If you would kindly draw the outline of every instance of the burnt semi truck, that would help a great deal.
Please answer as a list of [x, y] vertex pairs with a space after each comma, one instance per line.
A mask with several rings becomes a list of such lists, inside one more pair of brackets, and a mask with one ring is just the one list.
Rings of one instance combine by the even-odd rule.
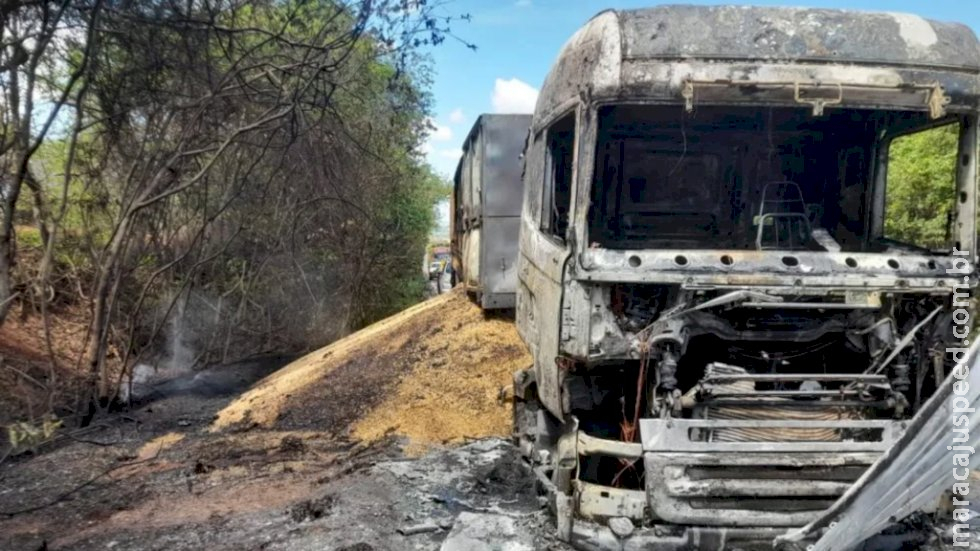
[[[565, 44], [540, 90], [525, 154], [516, 309], [516, 323], [534, 358], [533, 368], [515, 375], [515, 432], [556, 512], [558, 536], [584, 549], [771, 549], [776, 536], [812, 521], [835, 502], [899, 437], [955, 366], [946, 348], [962, 345], [953, 318], [975, 285], [977, 156], [980, 45], [968, 27], [902, 14], [768, 8], [668, 6], [631, 11], [606, 11], [593, 18]], [[902, 141], [929, 132], [942, 134], [949, 148], [938, 196], [899, 197], [898, 170], [889, 171]], [[917, 549], [933, 531], [915, 514], [900, 519], [866, 544], [867, 549]]]
[[531, 116], [516, 114], [484, 114], [479, 117], [464, 142], [462, 155], [455, 173], [452, 201], [451, 229], [453, 272], [456, 283], [462, 285], [485, 310], [514, 309], [517, 280], [516, 264], [523, 186], [521, 178], [521, 158], [530, 125]]

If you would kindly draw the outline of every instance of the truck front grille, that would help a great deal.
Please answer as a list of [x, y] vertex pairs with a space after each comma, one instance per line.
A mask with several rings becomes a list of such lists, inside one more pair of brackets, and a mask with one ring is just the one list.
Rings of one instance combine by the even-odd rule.
[[[641, 426], [646, 491], [651, 514], [655, 521], [701, 526], [800, 526], [806, 524], [843, 494], [897, 437], [901, 429], [896, 421], [870, 421], [741, 420], [643, 419]], [[833, 441], [706, 441], [703, 435], [734, 430], [764, 430], [769, 435], [790, 429], [818, 434], [821, 430], [876, 432], [878, 437], [870, 441], [837, 440]]]

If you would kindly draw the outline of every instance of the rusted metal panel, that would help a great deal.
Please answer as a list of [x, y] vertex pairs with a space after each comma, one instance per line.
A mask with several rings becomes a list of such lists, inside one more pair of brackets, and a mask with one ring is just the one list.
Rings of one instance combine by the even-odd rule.
[[573, 276], [580, 281], [595, 282], [653, 282], [674, 283], [693, 289], [749, 289], [765, 286], [774, 291], [781, 288], [787, 290], [805, 285], [809, 293], [868, 289], [869, 277], [874, 278], [875, 291], [907, 292], [913, 290], [941, 295], [950, 295], [956, 285], [962, 282], [962, 276], [949, 272], [953, 265], [953, 258], [902, 255], [890, 257], [882, 254], [788, 252], [776, 254], [763, 254], [757, 251], [728, 251], [724, 253], [692, 250], [684, 251], [628, 251], [601, 249], [584, 251], [580, 256], [579, 269]]

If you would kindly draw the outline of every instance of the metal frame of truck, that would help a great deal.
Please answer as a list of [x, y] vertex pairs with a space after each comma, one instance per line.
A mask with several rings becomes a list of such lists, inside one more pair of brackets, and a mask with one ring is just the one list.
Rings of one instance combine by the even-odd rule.
[[[929, 21], [914, 15], [786, 8], [664, 6], [639, 10], [601, 12], [566, 42], [541, 89], [525, 154], [525, 199], [518, 262], [517, 325], [534, 358], [534, 368], [514, 376], [518, 442], [535, 465], [557, 516], [558, 536], [584, 549], [771, 549], [774, 537], [816, 518], [901, 437], [909, 418], [921, 404], [909, 387], [938, 388], [950, 359], [923, 352], [942, 348], [949, 337], [942, 332], [962, 294], [975, 287], [978, 100], [980, 100], [980, 46], [973, 32], [963, 25]], [[954, 245], [944, 253], [885, 241], [885, 185], [890, 141], [907, 133], [948, 123], [958, 125], [948, 238]], [[690, 194], [648, 193], [651, 180], [630, 172], [630, 151], [666, 150], [658, 163], [645, 164], [663, 182], [680, 172]], [[796, 160], [805, 161], [808, 148], [817, 150], [819, 163], [795, 163], [799, 184], [768, 173], [763, 166], [767, 149], [788, 173]], [[722, 174], [712, 192], [718, 203], [689, 200], [701, 174]], [[805, 410], [823, 406], [849, 412], [839, 419], [810, 419]], [[804, 351], [846, 350], [846, 361]], [[814, 189], [839, 194], [840, 202], [824, 204]], [[966, 273], [955, 271], [960, 258], [975, 264]], [[630, 143], [639, 136], [654, 146]], [[776, 409], [771, 419], [757, 409]]]

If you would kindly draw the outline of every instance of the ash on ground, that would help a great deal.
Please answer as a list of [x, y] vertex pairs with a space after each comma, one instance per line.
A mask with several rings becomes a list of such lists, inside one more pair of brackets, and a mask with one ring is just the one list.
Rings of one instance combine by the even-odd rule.
[[553, 539], [554, 526], [538, 499], [531, 474], [507, 439], [512, 411], [506, 389], [513, 373], [531, 362], [511, 322], [484, 314], [459, 291], [423, 303], [288, 364], [290, 358], [269, 358], [259, 362], [242, 362], [148, 382], [129, 411], [104, 418], [45, 447], [36, 455], [0, 460], [0, 549], [145, 550], [400, 550], [568, 549]]
[[[535, 493], [531, 473], [509, 441], [491, 438], [409, 459], [402, 456], [395, 441], [369, 447], [326, 439], [312, 433], [289, 434], [259, 432], [211, 438], [154, 439], [131, 453], [109, 452], [74, 444], [31, 460], [4, 466], [0, 473], [0, 513], [41, 507], [0, 519], [0, 549], [142, 550], [147, 549], [379, 550], [569, 550], [553, 538], [554, 527]], [[68, 460], [74, 465], [59, 478], [37, 472]], [[60, 496], [85, 482], [85, 476], [107, 469], [113, 471], [66, 497]]]

